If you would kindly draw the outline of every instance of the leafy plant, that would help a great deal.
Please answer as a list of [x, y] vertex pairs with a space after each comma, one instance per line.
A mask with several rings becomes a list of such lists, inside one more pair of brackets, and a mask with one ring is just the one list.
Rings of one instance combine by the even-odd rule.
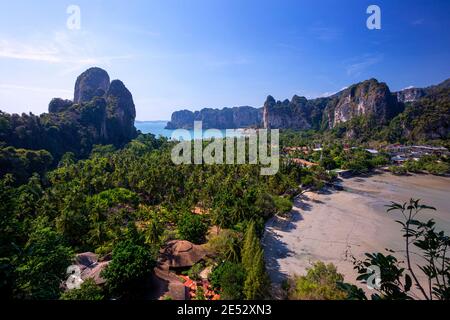
[[210, 278], [213, 289], [220, 290], [221, 295], [221, 299], [226, 300], [238, 300], [243, 299], [243, 286], [246, 276], [245, 271], [243, 267], [240, 263], [235, 263], [226, 261], [213, 268]]
[[102, 276], [106, 279], [108, 291], [114, 296], [125, 297], [133, 296], [138, 291], [145, 276], [149, 275], [156, 263], [154, 250], [145, 243], [145, 238], [136, 228], [133, 224], [130, 224], [124, 236], [123, 240], [119, 241], [115, 246], [112, 253], [112, 260], [105, 270], [102, 272]]
[[187, 240], [194, 243], [200, 243], [204, 241], [206, 233], [208, 228], [206, 224], [201, 216], [190, 213], [185, 213], [182, 218], [178, 225], [178, 231], [180, 236], [182, 240]]
[[[448, 300], [450, 296], [450, 259], [448, 255], [448, 248], [450, 244], [450, 238], [442, 231], [436, 231], [433, 218], [425, 222], [418, 221], [418, 215], [424, 210], [437, 210], [433, 207], [421, 204], [419, 200], [412, 199], [402, 204], [392, 203], [388, 208], [388, 212], [400, 212], [404, 220], [396, 220], [402, 227], [403, 236], [405, 240], [406, 267], [402, 267], [402, 263], [397, 260], [393, 255], [384, 255], [380, 253], [366, 254], [367, 258], [363, 261], [355, 261], [355, 268], [360, 275], [357, 279], [365, 283], [372, 274], [371, 267], [376, 265], [380, 270], [379, 286], [375, 287], [377, 293], [372, 295], [372, 299], [413, 299], [411, 289], [414, 284], [424, 300]], [[426, 262], [418, 267], [413, 266], [412, 257], [413, 253], [411, 245], [420, 250], [416, 254]], [[425, 277], [426, 281], [420, 281], [418, 275], [419, 270]]]
[[325, 265], [324, 263], [319, 261], [313, 264], [313, 266], [307, 270], [307, 274], [304, 276], [295, 276], [291, 281], [288, 292], [289, 299], [296, 300], [342, 300], [347, 298], [347, 292], [340, 287], [339, 287], [338, 283], [343, 282], [343, 276], [339, 273], [337, 271], [336, 267], [332, 264]]
[[87, 279], [81, 284], [80, 288], [76, 289], [69, 290], [61, 295], [60, 300], [80, 300], [84, 301], [93, 300], [104, 300], [104, 295], [101, 288], [97, 285], [93, 279]]

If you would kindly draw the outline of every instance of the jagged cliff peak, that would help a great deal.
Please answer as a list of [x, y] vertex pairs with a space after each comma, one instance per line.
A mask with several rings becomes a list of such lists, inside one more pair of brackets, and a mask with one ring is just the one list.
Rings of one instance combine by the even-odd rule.
[[266, 99], [265, 103], [272, 104], [276, 103], [276, 101], [273, 96], [269, 95], [268, 95]]
[[115, 140], [120, 141], [132, 140], [136, 135], [136, 130], [134, 126], [134, 122], [136, 115], [135, 105], [133, 99], [132, 94], [120, 80], [113, 80], [110, 85], [106, 95], [106, 99], [108, 106], [108, 117], [111, 123], [110, 131], [113, 131], [115, 136]]
[[297, 104], [304, 104], [309, 100], [306, 97], [302, 96], [294, 95], [291, 100], [292, 103]]
[[63, 112], [67, 110], [73, 105], [73, 102], [70, 100], [63, 99], [59, 98], [55, 98], [50, 101], [48, 109], [49, 113], [56, 113]]
[[[119, 79], [109, 83], [109, 76], [105, 70], [98, 68], [90, 68], [81, 74], [76, 81], [74, 93], [74, 101], [57, 98], [51, 100], [48, 107], [49, 113], [45, 113], [39, 116], [32, 115], [14, 116], [4, 114], [5, 121], [11, 121], [5, 133], [0, 132], [0, 136], [6, 137], [3, 142], [9, 145], [19, 148], [38, 150], [43, 149], [50, 151], [56, 161], [66, 152], [71, 152], [83, 157], [88, 155], [93, 145], [98, 144], [112, 144], [119, 147], [127, 143], [137, 135], [134, 123], [136, 114], [135, 107], [131, 93]], [[25, 128], [26, 134], [17, 134], [17, 127]]]
[[99, 67], [93, 67], [88, 69], [79, 76], [78, 77], [75, 84], [74, 95], [74, 103], [80, 103], [87, 102], [91, 101], [94, 97], [101, 97], [105, 95], [109, 88], [110, 84], [110, 78], [107, 72]]
[[391, 92], [386, 83], [380, 82], [374, 77], [351, 86], [341, 91], [334, 100], [334, 103], [330, 103], [327, 108], [328, 126], [332, 128], [341, 123], [344, 123], [356, 117], [361, 116], [370, 117], [376, 120], [379, 124], [385, 123], [396, 115], [402, 110], [396, 98]]
[[450, 87], [450, 78], [437, 85], [422, 89], [414, 88], [392, 93], [386, 83], [379, 81], [375, 77], [352, 85], [330, 96], [313, 99], [308, 99], [302, 96], [294, 95], [291, 100], [280, 101], [269, 95], [266, 99], [262, 109], [251, 108], [252, 112], [245, 112], [245, 122], [235, 121], [244, 113], [242, 107], [235, 111], [233, 121], [224, 121], [231, 118], [227, 109], [219, 110], [204, 109], [200, 111], [193, 112], [186, 110], [175, 112], [172, 116], [172, 121], [168, 123], [167, 128], [173, 129], [178, 128], [191, 128], [194, 120], [204, 120], [204, 128], [234, 128], [244, 126], [256, 126], [275, 129], [287, 129], [306, 130], [310, 129], [321, 130], [332, 129], [341, 125], [348, 128], [346, 135], [350, 137], [357, 135], [351, 128], [356, 123], [368, 123], [375, 127], [382, 127], [403, 112], [406, 106], [405, 102], [421, 100], [422, 97], [429, 97], [434, 91], [438, 93]]

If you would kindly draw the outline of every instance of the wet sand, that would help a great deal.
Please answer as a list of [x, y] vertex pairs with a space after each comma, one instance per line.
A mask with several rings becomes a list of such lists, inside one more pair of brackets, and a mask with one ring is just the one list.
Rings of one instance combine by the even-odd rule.
[[[404, 239], [401, 234], [401, 227], [395, 220], [401, 218], [401, 213], [387, 213], [385, 206], [392, 201], [404, 203], [411, 198], [421, 198], [423, 203], [436, 207], [438, 211], [425, 211], [421, 213], [420, 220], [424, 221], [434, 217], [438, 229], [450, 234], [450, 178], [427, 175], [395, 176], [387, 172], [367, 177], [356, 177], [342, 180], [343, 191], [330, 190], [319, 193], [307, 193], [295, 201], [292, 213], [286, 218], [275, 217], [268, 221], [263, 239], [266, 257], [266, 265], [274, 286], [275, 296], [283, 280], [294, 274], [303, 275], [312, 263], [319, 260], [336, 265], [339, 272], [343, 274], [346, 281], [356, 284], [357, 273], [353, 268], [352, 257], [363, 260], [365, 252], [381, 252], [387, 254], [386, 248], [397, 251], [396, 256], [403, 261]], [[413, 258], [417, 264], [419, 258]]]

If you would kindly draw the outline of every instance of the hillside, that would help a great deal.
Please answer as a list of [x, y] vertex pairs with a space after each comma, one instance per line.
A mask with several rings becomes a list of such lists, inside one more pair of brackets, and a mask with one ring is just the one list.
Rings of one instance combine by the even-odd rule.
[[[267, 127], [278, 129], [311, 130], [337, 132], [340, 137], [364, 140], [373, 136], [374, 131], [385, 136], [379, 138], [395, 141], [402, 140], [448, 139], [448, 122], [448, 103], [450, 78], [438, 85], [422, 88], [410, 88], [396, 92], [391, 92], [387, 84], [374, 79], [370, 79], [353, 85], [329, 97], [310, 99], [295, 95], [291, 100], [277, 101], [272, 96], [268, 96], [262, 108], [244, 107], [217, 109], [208, 108], [193, 112], [188, 110], [173, 112], [171, 121], [167, 125], [168, 129], [184, 128], [191, 129], [194, 121], [203, 121], [203, 128], [218, 128]], [[425, 115], [431, 113], [430, 117]]]
[[99, 68], [90, 68], [79, 76], [76, 82], [73, 101], [56, 98], [49, 103], [49, 112], [41, 115], [27, 114], [8, 114], [0, 111], [0, 126], [1, 166], [0, 175], [21, 168], [31, 172], [41, 172], [32, 167], [48, 167], [58, 162], [65, 153], [70, 152], [77, 158], [87, 157], [95, 144], [111, 144], [119, 148], [137, 136], [134, 124], [136, 113], [132, 95], [120, 80], [113, 80], [111, 83], [107, 72]]

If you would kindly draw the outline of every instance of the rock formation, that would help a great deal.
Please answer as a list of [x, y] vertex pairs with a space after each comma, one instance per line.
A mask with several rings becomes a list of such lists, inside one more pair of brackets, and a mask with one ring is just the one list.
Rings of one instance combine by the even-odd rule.
[[244, 107], [225, 108], [220, 110], [218, 109], [205, 108], [200, 111], [193, 112], [188, 110], [177, 111], [172, 114], [171, 120], [166, 127], [168, 129], [176, 129], [180, 128], [187, 129], [192, 129], [195, 121], [203, 121], [203, 128], [228, 129], [255, 127], [259, 127], [262, 120], [262, 109], [258, 109], [246, 106]]
[[75, 84], [74, 97], [74, 103], [78, 104], [79, 103], [87, 102], [91, 101], [95, 97], [103, 97], [108, 90], [110, 83], [110, 79], [108, 73], [104, 70], [100, 68], [95, 67], [87, 70], [80, 75], [77, 79]]
[[403, 103], [417, 100], [424, 96], [430, 89], [409, 89], [394, 93], [391, 93], [387, 85], [379, 82], [374, 78], [354, 85], [336, 94], [329, 97], [308, 100], [304, 97], [295, 95], [291, 100], [277, 101], [271, 96], [266, 99], [263, 108], [242, 107], [234, 108], [225, 108], [221, 110], [208, 108], [193, 112], [186, 110], [174, 112], [171, 121], [167, 124], [168, 129], [184, 128], [191, 129], [194, 121], [203, 121], [203, 128], [215, 128], [222, 129], [226, 128], [255, 127], [307, 130], [312, 129], [331, 129], [356, 117], [370, 117], [376, 119], [377, 123], [384, 124], [401, 112], [404, 108]]
[[395, 93], [397, 98], [398, 102], [403, 103], [413, 102], [416, 101], [426, 95], [426, 91], [424, 89], [420, 88], [409, 88]]
[[359, 116], [372, 117], [378, 123], [382, 124], [386, 123], [401, 111], [401, 107], [396, 98], [390, 91], [387, 85], [379, 82], [375, 79], [371, 79], [366, 81], [353, 85], [339, 93], [338, 97], [329, 103], [326, 110], [329, 128], [333, 128], [338, 125]]
[[59, 98], [55, 98], [50, 101], [48, 109], [49, 109], [49, 113], [57, 113], [67, 111], [73, 104], [74, 103], [70, 100], [66, 100]]
[[307, 100], [306, 98], [295, 95], [291, 100], [277, 101], [271, 96], [267, 98], [263, 108], [267, 114], [266, 121], [262, 126], [274, 129], [287, 129], [306, 130], [316, 128], [320, 125], [322, 112], [326, 105], [326, 100], [322, 99]]
[[[266, 103], [265, 102], [263, 109], [263, 128], [266, 129], [270, 129], [269, 116], [269, 105]], [[269, 99], [268, 97], [267, 101]]]
[[49, 150], [56, 162], [66, 152], [72, 152], [78, 156], [83, 157], [88, 155], [94, 144], [112, 144], [117, 147], [121, 147], [135, 137], [137, 133], [134, 124], [136, 113], [132, 95], [121, 81], [115, 80], [110, 84], [108, 72], [98, 68], [91, 68], [81, 74], [77, 79], [75, 86], [74, 101], [55, 98], [49, 104], [49, 113], [38, 116], [32, 115], [11, 115], [4, 113], [0, 113], [1, 118], [9, 124], [0, 131], [0, 139], [6, 144], [14, 147], [35, 150]]
[[136, 130], [134, 126], [134, 122], [136, 115], [135, 107], [131, 93], [120, 80], [113, 80], [110, 85], [106, 97], [108, 108], [108, 113], [107, 117], [108, 123], [108, 130], [111, 134], [107, 135], [110, 137], [117, 143], [121, 141], [128, 141], [132, 139], [136, 136]]

